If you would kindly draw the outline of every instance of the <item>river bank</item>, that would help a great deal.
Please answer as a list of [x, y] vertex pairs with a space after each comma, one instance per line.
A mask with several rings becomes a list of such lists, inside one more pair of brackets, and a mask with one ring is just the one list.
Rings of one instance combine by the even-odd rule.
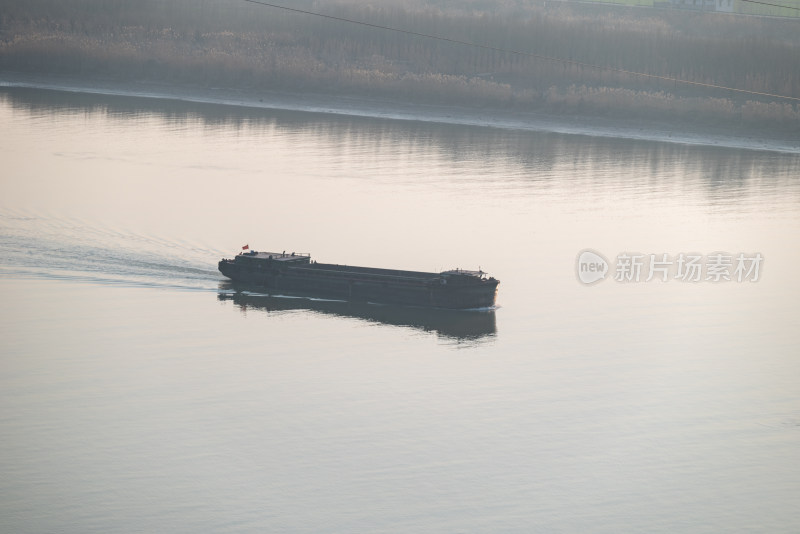
[[637, 120], [600, 116], [511, 111], [486, 107], [480, 108], [462, 106], [428, 105], [393, 99], [366, 98], [358, 96], [328, 95], [317, 93], [290, 93], [286, 92], [245, 90], [159, 83], [123, 82], [106, 79], [83, 79], [9, 72], [2, 72], [0, 76], [0, 88], [26, 88], [101, 95], [161, 99], [259, 109], [274, 109], [398, 120], [432, 122], [507, 129], [654, 141], [693, 145], [714, 146], [793, 153], [800, 153], [800, 133], [779, 130], [771, 131], [764, 129], [734, 129], [709, 125], [700, 126], [677, 120]]

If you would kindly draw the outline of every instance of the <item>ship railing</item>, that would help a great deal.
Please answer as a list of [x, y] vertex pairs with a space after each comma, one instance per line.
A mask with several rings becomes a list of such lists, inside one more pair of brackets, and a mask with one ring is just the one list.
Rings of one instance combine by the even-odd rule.
[[456, 269], [452, 269], [440, 272], [443, 275], [463, 275], [481, 278], [484, 278], [488, 273], [481, 270], [476, 271], [457, 268]]
[[267, 254], [271, 255], [275, 257], [311, 257], [311, 253], [289, 252], [278, 252], [252, 251], [258, 254]]

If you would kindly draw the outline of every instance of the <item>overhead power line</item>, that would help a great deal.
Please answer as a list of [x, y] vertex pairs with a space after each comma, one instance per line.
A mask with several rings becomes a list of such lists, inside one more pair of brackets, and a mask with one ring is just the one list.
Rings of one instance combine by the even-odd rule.
[[419, 37], [488, 50], [564, 64], [580, 66], [587, 68], [670, 82], [729, 91], [746, 94], [796, 101], [800, 101], [799, 97], [754, 91], [709, 83], [700, 82], [667, 76], [651, 74], [613, 67], [605, 66], [569, 59], [555, 57], [535, 53], [504, 48], [419, 32], [330, 15], [256, 0], [242, 0], [242, 1], [263, 6], [347, 23]]
[[741, 0], [741, 1], [749, 3], [759, 4], [774, 7], [789, 9], [800, 10], [800, 6], [790, 6], [771, 3], [754, 0]]

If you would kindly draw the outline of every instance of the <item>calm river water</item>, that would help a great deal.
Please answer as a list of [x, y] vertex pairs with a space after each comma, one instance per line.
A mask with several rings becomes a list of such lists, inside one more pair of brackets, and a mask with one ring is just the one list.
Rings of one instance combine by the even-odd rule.
[[[323, 114], [7, 88], [0, 95], [0, 532], [92, 532], [796, 532], [800, 530], [800, 166], [799, 154]], [[229, 285], [216, 270], [216, 262], [247, 244], [253, 249], [310, 252], [318, 261], [419, 270], [482, 269], [501, 280], [497, 310], [453, 312], [269, 296]], [[579, 281], [576, 258], [586, 248], [606, 259], [607, 278], [591, 285]], [[700, 281], [686, 282], [681, 261], [700, 256]], [[640, 281], [624, 268], [627, 257], [641, 268]]]

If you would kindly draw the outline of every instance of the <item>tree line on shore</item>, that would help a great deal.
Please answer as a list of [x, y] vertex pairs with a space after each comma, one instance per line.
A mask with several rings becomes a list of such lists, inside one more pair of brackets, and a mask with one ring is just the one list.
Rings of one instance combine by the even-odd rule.
[[710, 13], [676, 12], [540, 1], [459, 2], [412, 0], [364, 4], [349, 0], [322, 3], [306, 0], [293, 1], [290, 7], [449, 39], [436, 39], [231, 0], [63, 0], [0, 0], [0, 69], [67, 76], [162, 82], [246, 89], [351, 94], [425, 102], [561, 112], [637, 116], [680, 116], [693, 120], [797, 128], [800, 123], [800, 107], [789, 100], [738, 93], [625, 74], [623, 70], [786, 96], [800, 96], [800, 33], [797, 21]]

